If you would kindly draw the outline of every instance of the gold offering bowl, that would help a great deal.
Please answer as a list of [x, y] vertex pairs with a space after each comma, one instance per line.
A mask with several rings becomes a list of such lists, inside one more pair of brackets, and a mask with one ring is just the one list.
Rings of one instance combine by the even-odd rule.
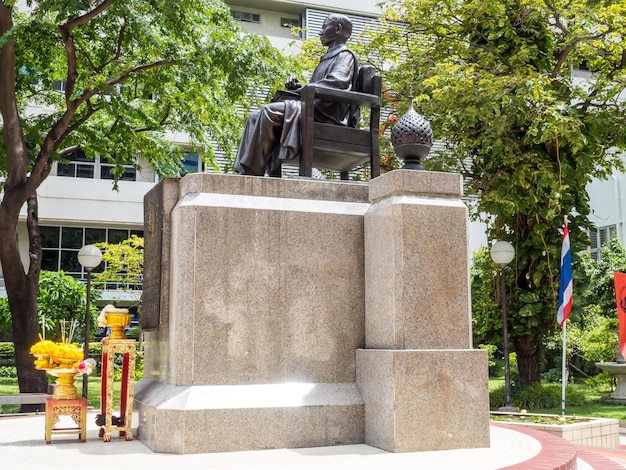
[[106, 312], [105, 314], [107, 323], [112, 329], [109, 339], [126, 339], [126, 335], [123, 328], [130, 326], [132, 318], [132, 314], [128, 313], [122, 313]]
[[75, 385], [74, 384], [76, 375], [80, 372], [75, 368], [48, 368], [50, 369], [45, 369], [48, 374], [56, 377], [56, 385], [52, 398], [59, 399], [74, 399], [78, 398], [78, 393]]

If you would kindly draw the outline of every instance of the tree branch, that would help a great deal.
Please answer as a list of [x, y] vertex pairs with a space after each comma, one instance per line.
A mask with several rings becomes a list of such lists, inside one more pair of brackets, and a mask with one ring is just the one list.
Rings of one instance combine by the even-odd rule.
[[123, 25], [120, 29], [117, 42], [116, 51], [113, 57], [109, 60], [104, 62], [98, 67], [97, 71], [100, 72], [108, 65], [114, 61], [120, 59], [122, 50], [122, 45], [126, 29], [126, 25]]
[[[159, 122], [159, 126], [164, 126], [170, 113], [171, 107], [172, 106], [168, 104], [166, 111], [162, 118]], [[147, 131], [154, 130], [154, 128], [147, 126], [143, 126], [145, 127], [137, 128], [133, 131], [137, 133], [141, 132], [145, 132]]]
[[562, 22], [560, 18], [560, 13], [554, 5], [551, 0], [543, 0], [546, 6], [553, 14], [554, 19], [556, 27], [563, 32], [567, 36], [571, 38], [572, 34]]
[[63, 156], [71, 153], [79, 149], [81, 147], [78, 145], [71, 145], [73, 146], [66, 147], [59, 151], [58, 152], [59, 155]]
[[112, 78], [106, 81], [107, 85], [112, 86], [122, 83], [129, 79], [132, 75], [155, 68], [171, 66], [177, 64], [177, 61], [160, 60], [149, 64], [145, 64], [134, 68], [126, 72], [115, 78]]
[[81, 126], [85, 122], [94, 114], [99, 110], [88, 105], [88, 109], [86, 113], [70, 126], [68, 126], [66, 130], [62, 135], [60, 141], [62, 141], [72, 132]]
[[65, 98], [66, 104], [69, 103], [74, 90], [76, 80], [78, 76], [77, 67], [77, 61], [75, 45], [69, 29], [64, 24], [58, 27], [61, 35], [67, 58], [67, 79], [65, 85]]
[[73, 19], [61, 26], [63, 28], [67, 29], [68, 31], [79, 26], [88, 22], [97, 16], [102, 13], [113, 4], [114, 0], [104, 0], [102, 3], [92, 10], [79, 17]]
[[114, 0], [105, 0], [94, 9], [81, 16], [74, 19], [58, 27], [62, 37], [62, 39], [67, 56], [67, 64], [68, 70], [65, 91], [65, 96], [66, 102], [69, 102], [74, 90], [76, 80], [78, 76], [77, 69], [77, 65], [76, 50], [73, 38], [70, 33], [71, 30], [81, 25], [86, 23], [103, 12], [112, 4]]

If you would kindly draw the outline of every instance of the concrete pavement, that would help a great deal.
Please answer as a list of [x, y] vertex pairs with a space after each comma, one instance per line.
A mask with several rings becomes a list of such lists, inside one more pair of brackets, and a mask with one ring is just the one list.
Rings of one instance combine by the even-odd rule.
[[[87, 426], [87, 442], [81, 444], [75, 435], [54, 435], [49, 446], [44, 443], [45, 415], [37, 415], [0, 418], [0, 468], [8, 470], [61, 469], [67, 470], [88, 468], [115, 469], [162, 468], [240, 470], [275, 469], [318, 469], [367, 470], [384, 468], [388, 470], [421, 469], [419, 470], [473, 469], [480, 470], [499, 469], [511, 466], [515, 468], [553, 468], [549, 466], [541, 466], [542, 457], [563, 452], [547, 449], [550, 445], [541, 439], [500, 426], [490, 426], [491, 448], [393, 454], [367, 445], [352, 445], [320, 448], [267, 450], [225, 453], [176, 455], [154, 453], [138, 440], [127, 441], [114, 433], [111, 442], [105, 443], [98, 436], [99, 427], [95, 423], [95, 413], [88, 413]], [[578, 457], [578, 469], [607, 469], [605, 457], [626, 467], [626, 452], [601, 448], [598, 453], [587, 454], [590, 448], [585, 448], [583, 454], [595, 456], [602, 454], [600, 464], [591, 462], [593, 458]], [[532, 466], [525, 466], [524, 462], [533, 461]]]

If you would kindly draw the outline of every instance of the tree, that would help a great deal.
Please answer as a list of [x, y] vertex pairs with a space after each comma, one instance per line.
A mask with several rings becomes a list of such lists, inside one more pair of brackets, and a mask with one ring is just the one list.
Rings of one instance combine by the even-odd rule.
[[587, 288], [582, 293], [583, 295], [581, 300], [585, 305], [590, 304], [597, 305], [604, 316], [617, 318], [617, 308], [614, 278], [614, 272], [626, 272], [626, 249], [617, 238], [611, 238], [606, 245], [601, 246], [600, 256], [598, 260], [587, 258], [582, 266]]
[[[599, 259], [590, 258], [588, 252], [575, 261], [578, 274], [576, 281], [574, 308], [567, 327], [567, 351], [571, 361], [578, 361], [578, 368], [584, 368], [590, 372], [596, 371], [595, 362], [608, 362], [616, 360], [618, 337], [617, 333], [618, 325], [616, 296], [613, 273], [618, 272], [626, 272], [626, 250], [616, 237], [601, 247]], [[552, 356], [547, 355], [546, 362], [552, 362], [555, 367], [560, 367], [561, 343], [561, 335], [559, 331], [545, 347]]]
[[102, 260], [105, 264], [104, 272], [92, 274], [96, 286], [100, 283], [105, 283], [109, 282], [125, 284], [131, 289], [136, 285], [141, 283], [143, 279], [144, 242], [144, 238], [133, 234], [129, 239], [125, 240], [120, 243], [115, 244], [103, 242], [95, 245], [104, 251]]
[[[512, 241], [517, 253], [507, 272], [510, 335], [517, 355], [520, 377], [524, 385], [539, 383], [542, 342], [556, 326], [561, 229], [565, 215], [569, 218], [573, 251], [586, 246], [589, 207], [586, 186], [593, 176], [604, 177], [614, 168], [624, 168], [618, 153], [625, 147], [626, 105], [620, 97], [626, 85], [626, 4], [622, 1], [498, 0], [443, 1], [439, 0], [397, 0], [387, 3], [385, 19], [405, 23], [402, 27], [389, 22], [388, 29], [373, 37], [372, 46], [384, 64], [387, 50], [403, 60], [385, 74], [391, 96], [397, 96], [398, 110], [409, 101], [405, 94], [414, 86], [418, 110], [430, 120], [436, 138], [445, 141], [447, 151], [426, 161], [431, 169], [459, 171], [465, 178], [467, 196], [476, 200], [470, 207], [473, 217], [488, 223], [488, 238]], [[576, 79], [572, 70], [587, 69], [588, 80]]]
[[503, 352], [503, 334], [502, 311], [498, 278], [499, 269], [492, 260], [487, 249], [482, 248], [473, 253], [470, 271], [470, 279], [472, 306], [472, 328], [474, 344], [490, 344], [497, 345]]
[[[82, 325], [85, 313], [86, 286], [73, 277], [66, 274], [62, 271], [55, 272], [47, 271], [41, 271], [37, 301], [37, 321], [41, 328], [41, 333], [48, 339], [61, 340], [61, 321], [76, 321]], [[8, 299], [0, 299], [0, 327], [11, 327], [11, 313], [9, 308]], [[100, 296], [96, 290], [91, 292], [91, 300], [92, 306]], [[78, 338], [82, 336], [78, 329], [73, 337]]]
[[[34, 369], [28, 350], [37, 339], [36, 299], [41, 260], [41, 246], [37, 221], [36, 191], [48, 175], [54, 161], [61, 161], [79, 146], [89, 158], [99, 155], [115, 165], [114, 176], [122, 175], [124, 164], [135, 164], [139, 153], [160, 171], [175, 171], [180, 165], [181, 150], [166, 141], [164, 129], [187, 133], [192, 143], [203, 148], [209, 165], [212, 159], [210, 139], [228, 151], [239, 134], [240, 120], [235, 103], [246, 101], [247, 92], [286, 74], [282, 71], [283, 59], [264, 37], [245, 34], [231, 17], [229, 9], [219, 0], [144, 1], [134, 0], [27, 1], [28, 12], [18, 11], [15, 0], [1, 0], [0, 8], [0, 108], [2, 131], [0, 139], [0, 172], [3, 194], [0, 206], [0, 256], [12, 319], [20, 391], [43, 391], [46, 387], [45, 374]], [[20, 259], [17, 237], [18, 215], [26, 203], [29, 243], [28, 267]], [[51, 111], [39, 114], [25, 113], [30, 103]], [[52, 90], [55, 83], [62, 85], [63, 93]]]

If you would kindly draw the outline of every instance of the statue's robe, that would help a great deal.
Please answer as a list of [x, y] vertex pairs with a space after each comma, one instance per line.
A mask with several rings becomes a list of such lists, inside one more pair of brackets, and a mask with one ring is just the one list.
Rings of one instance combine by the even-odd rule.
[[[301, 102], [298, 98], [273, 102], [264, 106], [258, 111], [251, 113], [248, 117], [234, 167], [238, 173], [258, 175], [264, 175], [267, 168], [269, 175], [276, 175], [280, 168], [278, 162], [295, 158], [300, 154], [301, 140], [300, 124]], [[355, 55], [344, 44], [329, 49], [313, 72], [310, 83], [339, 89], [350, 90], [354, 88], [357, 66]], [[319, 122], [347, 125], [350, 118], [350, 104], [316, 99], [314, 105], [314, 119]]]

